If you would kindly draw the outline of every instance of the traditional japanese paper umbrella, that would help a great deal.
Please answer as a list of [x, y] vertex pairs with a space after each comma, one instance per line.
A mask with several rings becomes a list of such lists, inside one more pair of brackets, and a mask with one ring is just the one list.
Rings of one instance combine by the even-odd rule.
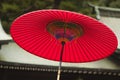
[[49, 10], [41, 10], [30, 12], [19, 17], [12, 23], [11, 28], [11, 34], [15, 42], [24, 49], [29, 52], [40, 57], [41, 57], [52, 60], [59, 61], [60, 61], [57, 80], [58, 79], [59, 80], [61, 69], [61, 63], [64, 62], [76, 62], [74, 63], [83, 62], [88, 62], [97, 60], [102, 59], [110, 55], [116, 50], [117, 46], [117, 40], [115, 35], [107, 26], [96, 20], [92, 18], [82, 14], [74, 12], [62, 10], [55, 10], [51, 9]]

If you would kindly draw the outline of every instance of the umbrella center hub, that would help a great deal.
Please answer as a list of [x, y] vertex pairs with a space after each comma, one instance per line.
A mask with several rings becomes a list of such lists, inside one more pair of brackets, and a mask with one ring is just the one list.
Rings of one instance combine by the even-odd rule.
[[61, 42], [63, 41], [66, 42], [70, 41], [79, 37], [83, 34], [83, 31], [81, 27], [77, 24], [69, 22], [69, 23], [57, 21], [56, 22], [52, 22], [48, 24], [47, 29], [48, 32], [52, 35], [58, 40]]

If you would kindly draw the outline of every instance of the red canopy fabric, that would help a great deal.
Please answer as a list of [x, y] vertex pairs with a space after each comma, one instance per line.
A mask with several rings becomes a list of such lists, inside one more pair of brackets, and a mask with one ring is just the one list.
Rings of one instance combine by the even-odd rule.
[[[110, 55], [116, 50], [117, 46], [117, 39], [115, 35], [107, 26], [96, 20], [92, 18], [82, 14], [74, 12], [62, 10], [55, 10], [49, 9], [51, 10], [41, 10], [30, 12], [19, 17], [12, 23], [10, 32], [15, 42], [21, 47], [32, 54], [48, 59], [58, 61], [60, 60], [60, 54], [62, 46], [59, 40], [55, 37], [54, 36], [57, 32], [55, 34], [51, 34], [47, 29], [49, 24], [57, 21], [60, 22], [77, 24], [82, 30], [83, 31], [81, 36], [77, 36], [77, 37], [69, 41], [66, 40], [66, 45], [65, 43], [64, 50], [62, 60], [64, 62], [86, 62], [93, 61], [97, 60], [102, 59]], [[76, 33], [76, 30], [69, 32], [71, 30], [68, 30], [67, 36], [69, 37], [71, 33]], [[55, 31], [57, 29], [53, 27]], [[59, 35], [61, 35], [61, 30]]]

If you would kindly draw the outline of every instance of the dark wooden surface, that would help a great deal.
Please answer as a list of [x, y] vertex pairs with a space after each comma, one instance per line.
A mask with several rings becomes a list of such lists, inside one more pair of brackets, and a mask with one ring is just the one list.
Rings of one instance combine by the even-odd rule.
[[[57, 73], [55, 72], [39, 71], [31, 71], [19, 70], [5, 69], [0, 69], [0, 80], [56, 80], [56, 77]], [[96, 74], [98, 75], [93, 74], [95, 75], [91, 74], [85, 74], [71, 73], [62, 73], [61, 76], [61, 80], [120, 80], [120, 76], [110, 75], [102, 75], [104, 74], [100, 75]]]

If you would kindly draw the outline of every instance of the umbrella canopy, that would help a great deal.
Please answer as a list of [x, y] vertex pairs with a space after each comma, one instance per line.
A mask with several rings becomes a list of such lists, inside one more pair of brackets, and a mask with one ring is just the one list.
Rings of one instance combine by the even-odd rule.
[[29, 52], [40, 57], [41, 57], [52, 60], [59, 61], [62, 47], [61, 42], [63, 43], [64, 42], [65, 43], [62, 57], [62, 61], [65, 62], [86, 62], [93, 61], [97, 60], [102, 59], [110, 55], [116, 50], [117, 46], [117, 39], [115, 35], [107, 26], [96, 20], [92, 18], [82, 14], [74, 12], [62, 10], [55, 10], [51, 9], [49, 10], [41, 10], [30, 12], [19, 17], [12, 23], [10, 32], [15, 42], [24, 49]]

